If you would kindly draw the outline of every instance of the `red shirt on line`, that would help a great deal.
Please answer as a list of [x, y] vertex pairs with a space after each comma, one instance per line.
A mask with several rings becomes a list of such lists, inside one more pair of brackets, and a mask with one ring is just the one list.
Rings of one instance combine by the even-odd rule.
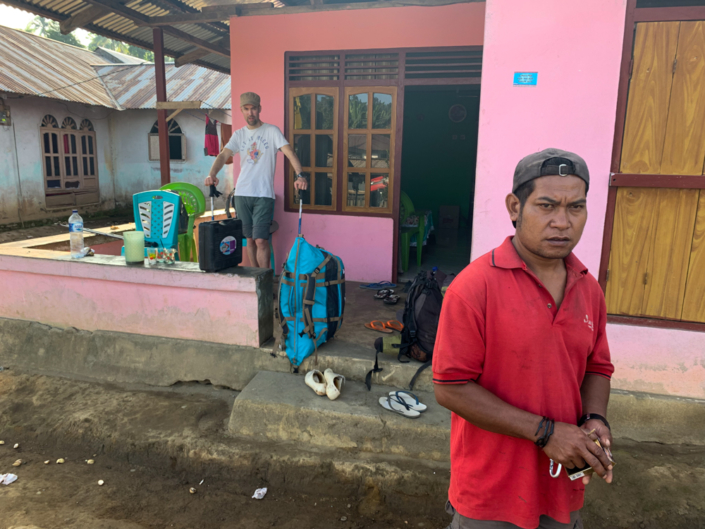
[[[565, 258], [567, 278], [564, 298], [559, 310], [548, 291], [522, 260], [508, 237], [501, 246], [471, 263], [450, 285], [444, 300], [433, 358], [433, 379], [435, 384], [464, 384], [472, 380], [514, 407], [561, 422], [576, 424], [583, 412], [580, 390], [585, 374], [593, 374], [610, 378], [613, 371], [606, 335], [606, 309], [603, 292], [594, 278], [573, 254]], [[572, 483], [563, 470], [556, 480], [549, 475], [549, 458], [530, 441], [490, 432], [477, 427], [453, 413], [451, 424], [451, 477], [449, 500], [460, 514], [471, 519], [505, 521], [527, 529], [537, 528], [541, 514], [569, 524], [570, 513], [583, 507], [584, 487], [579, 479]]]

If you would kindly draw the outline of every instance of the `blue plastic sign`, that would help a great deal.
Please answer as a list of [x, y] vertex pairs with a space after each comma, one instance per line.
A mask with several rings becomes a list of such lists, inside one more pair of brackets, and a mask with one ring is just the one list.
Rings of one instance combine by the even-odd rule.
[[536, 86], [537, 82], [538, 72], [515, 72], [513, 84], [516, 86]]

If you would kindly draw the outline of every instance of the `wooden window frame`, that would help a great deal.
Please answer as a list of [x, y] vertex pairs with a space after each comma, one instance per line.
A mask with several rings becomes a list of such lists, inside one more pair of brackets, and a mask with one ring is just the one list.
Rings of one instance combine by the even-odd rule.
[[[312, 139], [310, 147], [311, 166], [304, 166], [302, 172], [309, 174], [309, 195], [315, 202], [315, 173], [329, 172], [333, 174], [332, 185], [332, 205], [324, 205], [313, 204], [305, 206], [307, 212], [319, 211], [336, 212], [338, 203], [338, 166], [339, 108], [340, 103], [338, 91], [333, 87], [295, 87], [288, 91], [288, 111], [292, 114], [288, 116], [289, 132], [292, 148], [295, 150], [294, 135], [309, 135]], [[324, 95], [334, 97], [333, 129], [316, 129], [315, 123], [316, 101], [316, 95]], [[294, 99], [303, 95], [311, 95], [311, 129], [294, 129]], [[333, 167], [316, 167], [316, 135], [333, 135]], [[293, 166], [288, 164], [286, 184], [286, 189], [292, 189], [295, 176]], [[295, 202], [295, 193], [291, 193], [292, 202], [287, 200], [290, 210], [298, 210], [298, 206]], [[289, 196], [288, 191], [285, 196]]]
[[[660, 22], [705, 20], [705, 7], [701, 6], [654, 8], [636, 8], [637, 0], [627, 0], [625, 26], [616, 113], [607, 205], [605, 219], [598, 281], [602, 289], [606, 293], [608, 272], [617, 200], [617, 190], [621, 187], [669, 188], [684, 189], [705, 189], [705, 175], [620, 174], [623, 142], [627, 113], [629, 84], [630, 85], [636, 25], [643, 22]], [[610, 323], [705, 332], [705, 323], [608, 314], [608, 319]]]
[[[42, 154], [42, 169], [44, 181], [45, 196], [65, 195], [70, 194], [76, 195], [91, 192], [98, 191], [99, 187], [98, 183], [99, 179], [98, 170], [97, 143], [96, 132], [92, 130], [76, 128], [44, 127], [40, 126], [40, 150]], [[52, 175], [52, 180], [61, 180], [61, 188], [48, 188], [46, 165], [47, 156], [59, 158], [60, 175]], [[44, 153], [44, 133], [57, 134], [57, 153]], [[64, 152], [64, 136], [75, 135], [77, 146], [75, 154], [68, 154]], [[67, 175], [65, 163], [66, 159], [74, 156], [78, 158], [78, 175]], [[93, 158], [94, 162], [94, 175], [86, 175], [83, 169], [83, 162], [84, 158], [88, 159]], [[84, 153], [82, 137], [91, 137], [93, 142], [93, 154]], [[66, 181], [73, 182], [78, 181], [80, 186], [67, 188]], [[95, 179], [95, 184], [85, 185], [87, 180]]]
[[[393, 178], [395, 162], [393, 153], [395, 152], [395, 126], [388, 129], [373, 129], [373, 100], [375, 92], [392, 96], [392, 110], [391, 123], [396, 124], [396, 109], [397, 87], [391, 86], [365, 86], [361, 87], [353, 86], [345, 87], [343, 134], [343, 171], [342, 180], [344, 197], [341, 205], [343, 211], [348, 212], [391, 214], [393, 210], [394, 186]], [[349, 118], [349, 97], [361, 94], [368, 94], [367, 128], [363, 129], [348, 129], [347, 125]], [[373, 174], [388, 174], [392, 184], [388, 189], [387, 208], [370, 207], [371, 181], [371, 176]], [[365, 206], [361, 207], [347, 205], [347, 182], [349, 173], [365, 173]], [[372, 168], [372, 139], [373, 135], [390, 135], [390, 162], [388, 168]], [[349, 160], [349, 135], [366, 135], [366, 166], [358, 168], [348, 168], [344, 160]]]
[[[337, 194], [335, 201], [338, 208], [334, 211], [307, 208], [307, 213], [345, 216], [391, 218], [393, 222], [393, 246], [392, 277], [395, 282], [397, 278], [399, 223], [399, 199], [401, 187], [401, 159], [403, 136], [403, 115], [405, 86], [437, 86], [481, 84], [481, 76], [477, 71], [465, 77], [427, 78], [406, 78], [406, 57], [408, 53], [431, 52], [469, 52], [482, 53], [483, 46], [456, 46], [451, 47], [397, 48], [350, 50], [321, 50], [285, 52], [284, 99], [285, 108], [284, 117], [284, 130], [289, 131], [290, 121], [289, 94], [290, 88], [301, 87], [315, 88], [332, 87], [339, 89], [338, 114], [339, 124], [344, 118], [344, 95], [346, 86], [376, 87], [397, 86], [395, 137], [393, 156], [393, 169], [390, 173], [392, 181], [389, 191], [392, 197], [389, 201], [392, 205], [391, 212], [376, 212], [342, 210], [342, 201], [344, 172], [338, 168], [335, 175], [338, 181], [334, 184]], [[387, 79], [345, 80], [345, 61], [347, 55], [358, 55], [391, 54], [398, 53], [397, 79]], [[340, 70], [338, 80], [328, 81], [290, 81], [289, 60], [291, 56], [299, 57], [316, 56], [339, 56], [335, 61], [325, 60], [324, 64], [338, 63]], [[284, 206], [286, 212], [299, 212], [289, 200], [293, 181], [285, 177]], [[338, 166], [343, 158], [339, 154], [344, 152], [343, 140], [344, 134], [338, 134], [336, 153], [338, 157]], [[285, 159], [285, 175], [291, 175], [290, 161]]]

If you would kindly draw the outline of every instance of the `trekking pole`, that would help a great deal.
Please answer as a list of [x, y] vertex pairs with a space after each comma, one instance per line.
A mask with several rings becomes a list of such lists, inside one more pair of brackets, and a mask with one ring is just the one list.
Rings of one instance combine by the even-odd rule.
[[299, 212], [298, 231], [298, 235], [300, 238], [301, 234], [301, 230], [302, 212], [302, 200], [301, 197], [299, 201], [300, 203]]
[[211, 220], [214, 221], [214, 198], [218, 197], [222, 195], [216, 188], [215, 185], [210, 185], [210, 190], [209, 194], [211, 207]]

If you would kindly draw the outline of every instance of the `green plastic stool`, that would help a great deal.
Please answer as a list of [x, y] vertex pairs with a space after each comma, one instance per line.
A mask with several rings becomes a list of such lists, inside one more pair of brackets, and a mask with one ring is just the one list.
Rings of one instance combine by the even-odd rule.
[[402, 190], [400, 200], [400, 226], [410, 215], [417, 215], [419, 220], [417, 227], [402, 227], [400, 230], [401, 262], [402, 273], [406, 272], [409, 267], [409, 255], [411, 239], [412, 235], [417, 234], [417, 264], [419, 268], [421, 267], [423, 243], [425, 232], [425, 213], [420, 211], [415, 211], [414, 206], [409, 196]]
[[192, 184], [184, 182], [166, 184], [159, 189], [175, 192], [180, 196], [189, 218], [187, 233], [183, 234], [179, 234], [178, 238], [180, 261], [198, 262], [197, 251], [193, 234], [195, 219], [201, 216], [206, 211], [206, 201], [203, 192], [196, 186]]

